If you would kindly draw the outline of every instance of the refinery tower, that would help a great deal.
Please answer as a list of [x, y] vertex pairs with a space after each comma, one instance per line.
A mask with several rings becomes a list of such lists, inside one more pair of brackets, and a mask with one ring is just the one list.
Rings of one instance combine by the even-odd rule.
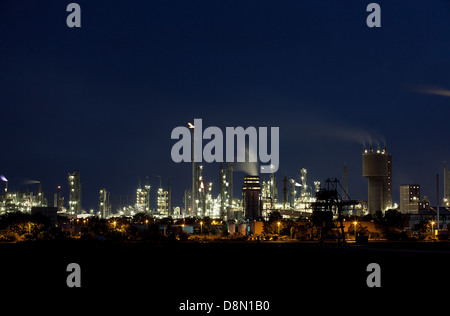
[[243, 206], [245, 218], [249, 220], [259, 220], [262, 214], [261, 211], [261, 199], [260, 201], [261, 193], [261, 189], [260, 180], [259, 176], [244, 176], [244, 182], [242, 190], [243, 202]]
[[368, 210], [369, 214], [375, 214], [375, 212], [379, 210], [384, 211], [392, 207], [392, 156], [388, 154], [385, 146], [382, 151], [379, 147], [375, 152], [371, 145], [368, 150], [364, 145], [364, 150], [362, 156], [362, 175], [368, 179]]

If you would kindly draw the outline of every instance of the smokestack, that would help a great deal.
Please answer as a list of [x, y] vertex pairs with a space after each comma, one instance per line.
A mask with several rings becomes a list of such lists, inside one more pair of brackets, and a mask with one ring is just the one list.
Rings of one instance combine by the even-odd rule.
[[196, 175], [195, 177], [196, 172], [195, 159], [195, 146], [194, 148], [195, 140], [194, 142], [195, 134], [195, 127], [193, 124], [189, 123], [188, 122], [189, 128], [191, 131], [191, 152], [192, 172], [192, 182], [191, 203], [191, 214], [195, 216], [196, 215], [195, 206], [196, 189], [195, 188], [195, 181]]
[[8, 181], [7, 179], [4, 175], [0, 175], [0, 179], [5, 182], [5, 195], [7, 194], [8, 188]]
[[271, 207], [274, 208], [275, 204], [278, 203], [278, 192], [276, 184], [276, 177], [274, 173], [271, 173], [270, 183], [271, 185], [271, 193], [272, 203]]
[[307, 195], [307, 169], [303, 168], [302, 170], [301, 168], [301, 186], [302, 184], [301, 191], [301, 196], [303, 197]]
[[171, 192], [170, 181], [170, 177], [168, 177], [168, 190], [167, 188], [168, 192], [168, 215], [170, 215], [171, 211]]
[[287, 177], [285, 176], [283, 180], [283, 209], [286, 209], [287, 201]]
[[57, 203], [58, 212], [61, 211], [62, 207], [61, 194], [61, 187], [59, 184], [57, 188], [58, 190], [58, 205]]
[[444, 201], [447, 203], [443, 206], [447, 206], [448, 205], [448, 201], [445, 199], [448, 199], [449, 192], [448, 185], [449, 185], [447, 177], [448, 177], [446, 167], [446, 161], [444, 161], [444, 190], [443, 195]]
[[228, 185], [228, 200], [229, 198], [228, 205], [231, 206], [232, 206], [233, 196], [233, 165], [232, 163], [228, 163], [227, 177]]
[[439, 222], [440, 218], [439, 209], [439, 174], [437, 174], [436, 177], [436, 185], [437, 199], [436, 203], [437, 211], [437, 229], [439, 232]]
[[39, 183], [38, 195], [39, 205], [40, 206], [42, 206], [43, 202], [42, 190], [41, 183]]

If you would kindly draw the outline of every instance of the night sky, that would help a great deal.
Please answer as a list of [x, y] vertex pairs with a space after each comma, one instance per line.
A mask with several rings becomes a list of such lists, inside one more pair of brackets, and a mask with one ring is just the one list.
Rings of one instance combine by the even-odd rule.
[[[443, 172], [443, 160], [450, 160], [450, 2], [442, 0], [376, 1], [381, 7], [381, 28], [368, 28], [366, 22], [368, 1], [249, 1], [245, 0], [169, 1], [76, 1], [81, 7], [81, 28], [68, 28], [66, 7], [71, 1], [24, 1], [2, 0], [0, 4], [0, 68], [1, 142], [0, 173], [7, 176], [11, 190], [37, 190], [36, 186], [24, 184], [29, 180], [41, 180], [44, 191], [52, 193], [60, 183], [68, 202], [67, 173], [80, 169], [84, 209], [97, 208], [98, 190], [104, 186], [113, 196], [134, 194], [139, 178], [149, 177], [153, 189], [159, 185], [158, 176], [162, 176], [164, 186], [171, 178], [173, 206], [182, 205], [182, 193], [191, 186], [191, 164], [171, 162], [170, 150], [175, 141], [170, 138], [172, 129], [202, 117], [204, 127], [280, 126], [280, 166], [277, 174], [280, 197], [283, 176], [300, 178], [300, 168], [308, 168], [308, 181], [342, 177], [343, 163], [348, 163], [349, 194], [352, 199], [367, 199], [367, 180], [361, 176], [362, 144], [385, 145], [393, 157], [394, 202], [399, 202], [399, 184], [416, 183], [422, 184], [422, 195], [427, 195], [435, 203], [435, 175]], [[204, 179], [215, 184], [214, 192], [218, 193], [218, 163], [204, 166]], [[235, 196], [239, 196], [243, 172], [235, 174]]]

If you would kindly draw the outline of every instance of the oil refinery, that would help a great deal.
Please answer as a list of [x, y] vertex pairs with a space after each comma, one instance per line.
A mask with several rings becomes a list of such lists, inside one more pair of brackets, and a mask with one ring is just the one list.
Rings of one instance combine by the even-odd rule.
[[[217, 173], [219, 181], [204, 178], [204, 165], [192, 161], [192, 188], [185, 189], [182, 199], [183, 205], [173, 205], [172, 200], [172, 191], [169, 177], [165, 182], [162, 176], [157, 176], [159, 183], [156, 188], [152, 188], [148, 176], [143, 186], [139, 177], [134, 195], [125, 199], [121, 196], [113, 195], [105, 186], [98, 190], [98, 203], [96, 209], [84, 209], [82, 203], [82, 183], [79, 169], [75, 170], [67, 175], [68, 204], [66, 204], [62, 192], [62, 186], [58, 185], [55, 191], [44, 195], [40, 181], [32, 181], [26, 192], [10, 192], [8, 188], [9, 181], [4, 175], [0, 176], [5, 188], [0, 198], [0, 214], [16, 211], [30, 213], [33, 207], [53, 207], [59, 213], [78, 217], [95, 216], [106, 219], [113, 217], [132, 216], [141, 213], [157, 218], [171, 217], [176, 218], [208, 218], [229, 221], [248, 221], [267, 220], [272, 212], [276, 211], [286, 219], [309, 218], [320, 201], [325, 185], [329, 185], [330, 179], [310, 180], [306, 168], [299, 169], [296, 175], [277, 180], [277, 174], [243, 174], [241, 170], [236, 171], [234, 163], [207, 164], [208, 168], [218, 168]], [[404, 212], [419, 214], [420, 210], [430, 205], [427, 197], [421, 198], [419, 191], [412, 195], [411, 188], [421, 187], [417, 184], [401, 184], [400, 207], [392, 200], [392, 155], [387, 152], [386, 145], [383, 149], [364, 146], [362, 153], [362, 176], [368, 179], [368, 194], [366, 200], [351, 200], [348, 193], [347, 176], [347, 164], [343, 164], [342, 180], [333, 179], [333, 183], [337, 183], [339, 199], [342, 203], [342, 214], [360, 216], [394, 208]], [[444, 163], [444, 194], [441, 207], [447, 207], [450, 196], [449, 174]], [[236, 176], [243, 177], [243, 185], [239, 188], [233, 183]], [[219, 183], [215, 193], [214, 183]]]
[[[139, 178], [135, 192], [135, 197], [125, 199], [114, 197], [106, 187], [99, 188], [97, 209], [84, 209], [82, 205], [82, 184], [79, 170], [75, 170], [67, 176], [68, 203], [65, 205], [62, 193], [62, 186], [58, 185], [54, 194], [48, 193], [45, 198], [40, 182], [36, 192], [30, 191], [24, 192], [8, 192], [8, 182], [4, 176], [5, 189], [0, 198], [0, 214], [16, 211], [30, 213], [33, 207], [54, 207], [58, 213], [81, 217], [94, 216], [105, 219], [113, 217], [130, 216], [141, 213], [160, 218], [169, 217], [176, 218], [195, 217], [199, 218], [208, 217], [213, 219], [232, 220], [250, 220], [267, 219], [272, 211], [278, 211], [286, 218], [292, 219], [310, 215], [313, 210], [311, 206], [316, 200], [316, 194], [320, 189], [320, 181], [313, 181], [313, 185], [308, 184], [307, 177], [308, 172], [306, 168], [302, 168], [296, 177], [283, 177], [283, 192], [280, 197], [275, 173], [261, 176], [255, 175], [244, 175], [243, 185], [238, 196], [235, 192], [236, 188], [233, 183], [235, 175], [233, 163], [227, 163], [226, 165], [220, 164], [218, 169], [218, 192], [214, 194], [213, 181], [207, 181], [203, 176], [203, 165], [195, 164], [193, 178], [194, 190], [185, 190], [183, 198], [183, 206], [172, 205], [170, 179], [167, 179], [167, 186], [163, 185], [162, 177], [158, 175], [159, 185], [155, 190], [151, 189], [148, 176], [144, 186]], [[363, 214], [365, 210], [365, 202], [360, 202], [358, 213]], [[48, 196], [53, 197], [53, 203], [49, 202]]]

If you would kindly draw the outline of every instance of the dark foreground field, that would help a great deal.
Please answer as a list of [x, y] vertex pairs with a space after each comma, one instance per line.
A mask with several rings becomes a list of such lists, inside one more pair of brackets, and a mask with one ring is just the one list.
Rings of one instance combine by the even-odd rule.
[[[437, 298], [448, 292], [450, 284], [450, 244], [424, 243], [374, 243], [364, 247], [353, 245], [342, 247], [335, 245], [320, 247], [316, 244], [298, 243], [177, 243], [170, 244], [87, 242], [73, 240], [61, 242], [39, 242], [8, 244], [0, 244], [0, 271], [3, 306], [26, 308], [44, 307], [57, 312], [71, 309], [89, 311], [106, 312], [124, 308], [129, 311], [143, 311], [149, 314], [165, 312], [172, 314], [179, 311], [180, 302], [212, 302], [221, 307], [224, 301], [270, 301], [270, 312], [277, 314], [303, 314], [311, 307], [318, 312], [338, 312], [351, 313], [353, 307], [363, 313], [361, 305], [371, 311], [386, 312], [392, 303], [401, 308], [414, 310], [417, 305], [441, 304], [447, 307], [447, 302]], [[68, 263], [79, 263], [81, 270], [81, 288], [69, 288], [66, 283]], [[381, 268], [381, 288], [369, 288], [365, 282], [369, 273], [366, 269], [369, 263], [378, 263]], [[237, 313], [216, 308], [212, 313]], [[192, 314], [207, 314], [202, 312], [181, 312]]]

